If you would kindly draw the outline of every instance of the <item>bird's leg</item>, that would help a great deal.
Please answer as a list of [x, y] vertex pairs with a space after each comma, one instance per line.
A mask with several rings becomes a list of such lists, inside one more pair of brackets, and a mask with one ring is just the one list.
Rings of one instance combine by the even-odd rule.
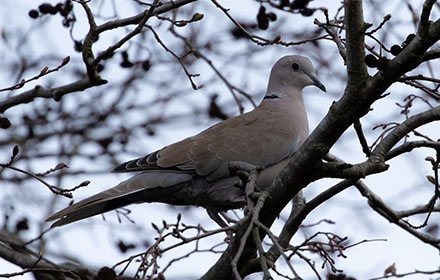
[[[245, 162], [237, 161], [233, 161], [229, 163], [229, 169], [230, 173], [235, 175], [240, 178], [240, 180], [244, 183], [243, 185], [243, 189], [245, 188], [247, 183], [249, 180], [249, 176], [254, 173], [257, 173], [257, 177], [259, 175], [260, 171], [265, 168], [260, 166], [256, 166]], [[258, 190], [260, 189], [256, 186], [254, 187]]]
[[[222, 228], [228, 227], [228, 226], [224, 220], [219, 216], [219, 211], [218, 211], [211, 209], [206, 209], [207, 212], [210, 218], [214, 221]], [[227, 235], [227, 236], [225, 239], [225, 241], [227, 241], [231, 239], [233, 232], [231, 229], [225, 231]]]
[[237, 170], [235, 174], [240, 180], [238, 185], [237, 183], [237, 187], [244, 190], [246, 185], [247, 179], [248, 181], [249, 174], [248, 172], [240, 170]]
[[231, 161], [229, 164], [229, 171], [233, 174], [238, 171], [240, 170], [245, 171], [249, 173], [253, 171], [254, 170], [261, 170], [262, 168], [263, 167], [253, 165], [246, 162], [240, 161]]
[[219, 212], [212, 209], [206, 209], [207, 212], [210, 218], [217, 223], [220, 227], [225, 228], [223, 227], [228, 227], [228, 226], [224, 220], [218, 215]]
[[222, 211], [220, 212], [219, 213], [226, 222], [230, 224], [231, 223], [236, 224], [238, 221], [230, 217], [225, 213], [227, 212]]

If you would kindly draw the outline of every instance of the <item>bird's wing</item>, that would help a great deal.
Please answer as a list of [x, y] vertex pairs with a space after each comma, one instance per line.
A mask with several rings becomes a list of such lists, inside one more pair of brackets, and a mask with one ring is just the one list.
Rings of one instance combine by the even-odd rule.
[[228, 163], [236, 161], [264, 167], [278, 162], [291, 155], [299, 147], [300, 135], [289, 126], [284, 127], [278, 122], [284, 118], [280, 113], [259, 108], [253, 111], [227, 120], [217, 124], [194, 136], [175, 143], [141, 158], [129, 161], [115, 167], [114, 172], [148, 171], [167, 172], [172, 171], [176, 173], [193, 174], [204, 176], [209, 180], [214, 180], [229, 175]]

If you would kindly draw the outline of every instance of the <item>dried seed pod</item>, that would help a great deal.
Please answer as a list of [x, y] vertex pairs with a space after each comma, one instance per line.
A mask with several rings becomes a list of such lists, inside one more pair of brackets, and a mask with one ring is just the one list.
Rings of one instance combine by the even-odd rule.
[[258, 27], [263, 30], [265, 30], [268, 28], [269, 24], [269, 19], [266, 13], [266, 10], [264, 6], [260, 6], [260, 7], [259, 11], [257, 15], [257, 19]]
[[410, 33], [402, 44], [402, 48], [404, 48], [414, 39], [416, 35], [413, 33], [411, 33], [411, 35]]
[[300, 13], [304, 16], [307, 17], [312, 16], [315, 10], [314, 9], [306, 8], [302, 8], [304, 9], [300, 9]]
[[43, 14], [50, 14], [55, 15], [58, 11], [58, 9], [50, 4], [48, 3], [44, 3], [39, 6], [39, 11]]
[[10, 120], [4, 117], [1, 117], [0, 120], [0, 128], [5, 129], [9, 128], [11, 125], [11, 124]]
[[33, 9], [31, 10], [30, 10], [28, 14], [31, 18], [35, 19], [38, 18], [39, 14], [39, 12], [37, 10]]
[[78, 52], [82, 52], [83, 48], [83, 43], [80, 41], [76, 41], [75, 39], [74, 44], [74, 50]]
[[377, 59], [374, 55], [370, 54], [368, 55], [366, 55], [364, 60], [366, 65], [371, 68], [376, 68], [377, 66]]
[[377, 67], [379, 70], [383, 70], [385, 69], [387, 64], [389, 60], [385, 57], [380, 57], [377, 61]]
[[270, 21], [276, 21], [277, 17], [277, 15], [275, 13], [271, 12], [267, 14], [268, 17]]
[[398, 45], [393, 45], [390, 50], [392, 55], [397, 56], [402, 50], [402, 48]]

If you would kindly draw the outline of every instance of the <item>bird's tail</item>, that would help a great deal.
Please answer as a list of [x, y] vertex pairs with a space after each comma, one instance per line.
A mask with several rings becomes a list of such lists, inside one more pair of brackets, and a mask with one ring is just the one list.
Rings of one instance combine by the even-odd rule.
[[[83, 219], [100, 214], [125, 206], [134, 202], [128, 198], [130, 194], [121, 194], [117, 195], [113, 192], [114, 188], [97, 194], [91, 197], [79, 202], [69, 206], [66, 208], [61, 210], [47, 218], [46, 221], [51, 221], [58, 220], [50, 226], [55, 227], [64, 225]], [[121, 185], [120, 183], [118, 187]]]
[[161, 201], [161, 198], [164, 197], [164, 192], [172, 192], [169, 186], [174, 186], [178, 187], [181, 183], [191, 179], [193, 175], [183, 174], [171, 174], [165, 173], [141, 173], [120, 183], [116, 186], [95, 195], [72, 205], [54, 214], [45, 220], [50, 221], [58, 220], [50, 227], [55, 227], [65, 225], [83, 219], [100, 214], [135, 203]]
[[[70, 206], [50, 216], [46, 221], [57, 221], [50, 226], [55, 227], [65, 225], [83, 219], [110, 211], [130, 204], [147, 202], [160, 202], [175, 205], [188, 205], [201, 206], [207, 209], [214, 209], [218, 211], [224, 211], [239, 208], [245, 205], [245, 199], [243, 190], [237, 187], [237, 183], [241, 180], [235, 176], [218, 180], [212, 182], [208, 181], [202, 177], [185, 174], [173, 174], [173, 177], [166, 182], [159, 176], [166, 176], [171, 177], [170, 174], [152, 174], [142, 173], [125, 181], [114, 187]], [[152, 181], [153, 175], [156, 181], [153, 185]]]

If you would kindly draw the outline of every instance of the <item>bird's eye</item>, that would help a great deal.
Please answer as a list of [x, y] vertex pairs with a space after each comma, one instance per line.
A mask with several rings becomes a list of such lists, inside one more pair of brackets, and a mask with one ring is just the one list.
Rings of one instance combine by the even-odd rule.
[[292, 67], [292, 69], [296, 71], [299, 70], [299, 64], [295, 62], [296, 63], [293, 63], [291, 67]]

